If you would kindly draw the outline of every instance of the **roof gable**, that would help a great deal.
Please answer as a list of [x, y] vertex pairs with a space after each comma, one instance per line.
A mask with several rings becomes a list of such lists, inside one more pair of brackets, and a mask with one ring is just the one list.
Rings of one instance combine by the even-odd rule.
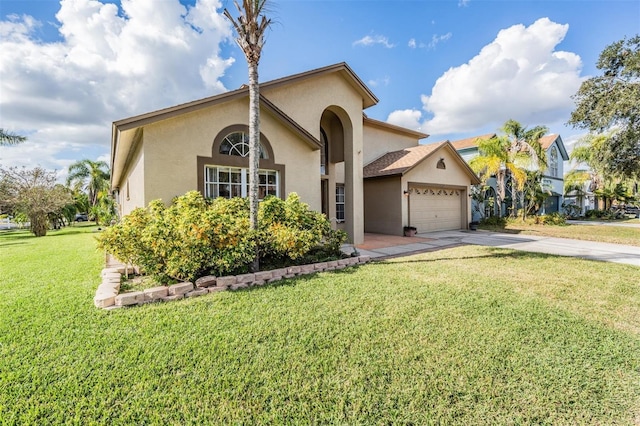
[[443, 149], [449, 150], [458, 160], [458, 164], [470, 175], [473, 184], [477, 184], [481, 181], [464, 160], [463, 160], [449, 141], [420, 145], [396, 151], [390, 152], [371, 162], [364, 167], [363, 176], [365, 179], [378, 177], [404, 175], [437, 152]]
[[561, 157], [565, 161], [569, 161], [569, 156], [564, 145], [560, 135], [556, 134], [552, 134], [544, 136], [539, 140], [542, 147], [547, 151], [555, 144], [560, 152]]
[[[220, 94], [147, 113], [119, 120], [114, 122], [114, 126], [120, 130], [127, 130], [136, 127], [142, 126], [177, 116], [243, 97], [249, 96], [249, 87], [244, 84], [241, 88]], [[262, 83], [260, 83], [260, 88], [265, 90], [270, 89], [326, 74], [339, 72], [363, 98], [363, 109], [376, 104], [378, 100], [375, 96], [346, 63], [342, 62], [337, 64], [309, 71]]]

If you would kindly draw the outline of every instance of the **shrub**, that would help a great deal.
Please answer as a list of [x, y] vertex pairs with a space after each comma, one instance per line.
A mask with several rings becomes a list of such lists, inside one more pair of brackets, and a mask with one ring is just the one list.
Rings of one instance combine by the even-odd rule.
[[507, 222], [506, 218], [495, 216], [489, 216], [491, 217], [486, 217], [482, 219], [481, 219], [480, 223], [481, 225], [490, 226], [502, 227], [506, 226]]
[[304, 263], [311, 257], [339, 257], [341, 245], [346, 238], [344, 232], [332, 230], [329, 222], [324, 215], [310, 210], [306, 204], [301, 202], [297, 194], [292, 194], [284, 201], [274, 197], [268, 197], [260, 204], [259, 213], [260, 229], [256, 232], [250, 231], [248, 199], [241, 198], [205, 200], [199, 192], [192, 191], [175, 199], [168, 208], [159, 200], [152, 201], [147, 209], [136, 209], [123, 218], [121, 222], [105, 230], [98, 238], [99, 246], [125, 262], [139, 266], [143, 271], [161, 282], [177, 281], [191, 281], [206, 274], [221, 275], [235, 274], [247, 272], [257, 252], [263, 265]]
[[564, 214], [557, 212], [552, 213], [540, 216], [539, 223], [546, 225], [554, 225], [559, 226], [566, 225], [566, 217]]
[[605, 210], [594, 209], [590, 210], [586, 210], [585, 217], [594, 219], [601, 219], [608, 220], [613, 219], [615, 215], [614, 214], [611, 210]]
[[265, 198], [259, 208], [259, 217], [260, 229], [258, 243], [260, 260], [261, 264], [272, 266], [282, 266], [294, 263], [306, 263], [331, 257], [335, 258], [341, 256], [340, 247], [347, 237], [344, 232], [331, 229], [331, 224], [322, 213], [310, 210], [307, 204], [302, 202], [297, 194], [291, 193], [285, 201], [273, 196]]

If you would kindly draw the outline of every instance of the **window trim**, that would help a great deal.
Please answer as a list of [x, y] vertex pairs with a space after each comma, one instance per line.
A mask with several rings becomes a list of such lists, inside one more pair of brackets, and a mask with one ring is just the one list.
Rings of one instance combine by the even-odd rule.
[[[340, 183], [336, 183], [335, 193], [336, 223], [344, 223], [346, 219], [346, 196], [345, 185]], [[342, 212], [342, 218], [338, 218], [338, 205], [343, 205]], [[342, 201], [338, 201], [338, 196], [341, 195], [342, 197]], [[339, 189], [342, 190], [340, 195], [339, 193]]]
[[[215, 166], [241, 168], [249, 168], [249, 157], [242, 157], [234, 155], [220, 154], [220, 146], [224, 139], [230, 134], [236, 132], [243, 132], [248, 133], [248, 125], [237, 124], [226, 127], [219, 131], [212, 144], [210, 157], [201, 156], [197, 156], [196, 160], [197, 174], [197, 189], [204, 197], [205, 191], [205, 166]], [[267, 138], [261, 133], [260, 138], [260, 142], [264, 150], [266, 158], [259, 159], [259, 170], [270, 170], [278, 172], [278, 191], [281, 199], [285, 192], [284, 184], [286, 176], [285, 173], [285, 165], [276, 163], [271, 145]]]
[[[249, 168], [240, 168], [221, 165], [204, 165], [205, 169], [204, 174], [205, 178], [204, 187], [204, 196], [208, 198], [217, 198], [217, 197], [231, 198], [231, 190], [228, 197], [221, 195], [218, 188], [218, 195], [214, 197], [207, 193], [208, 185], [223, 185], [226, 183], [232, 186], [232, 185], [239, 186], [240, 192], [239, 196], [244, 198], [248, 197], [249, 187]], [[218, 179], [220, 171], [226, 171], [230, 173], [240, 173], [240, 182], [234, 183], [232, 182], [208, 181], [209, 173], [206, 172], [209, 169], [226, 169], [224, 170], [216, 170]], [[265, 176], [272, 173], [275, 177], [275, 184], [258, 184], [259, 188], [262, 187], [274, 186], [276, 192], [275, 196], [280, 197], [279, 173], [275, 170], [260, 169], [259, 174], [265, 175]], [[264, 197], [259, 199], [260, 202]], [[270, 196], [274, 194], [266, 194]]]
[[549, 155], [549, 172], [552, 177], [558, 177], [559, 171], [559, 166], [558, 151], [554, 144], [551, 149]]

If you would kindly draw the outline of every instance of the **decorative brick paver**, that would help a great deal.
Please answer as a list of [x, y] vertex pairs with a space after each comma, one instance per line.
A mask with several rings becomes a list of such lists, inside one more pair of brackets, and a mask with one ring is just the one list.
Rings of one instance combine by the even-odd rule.
[[134, 267], [126, 268], [109, 256], [106, 262], [106, 266], [101, 273], [102, 282], [98, 287], [94, 299], [94, 305], [99, 308], [108, 309], [113, 309], [162, 301], [167, 302], [230, 290], [240, 290], [272, 283], [288, 278], [326, 271], [330, 271], [356, 265], [367, 263], [371, 260], [369, 256], [352, 257], [333, 261], [282, 268], [254, 273], [220, 277], [210, 276], [201, 277], [193, 283], [189, 282], [184, 282], [167, 286], [159, 286], [135, 292], [119, 293], [122, 276], [126, 272], [140, 272]]

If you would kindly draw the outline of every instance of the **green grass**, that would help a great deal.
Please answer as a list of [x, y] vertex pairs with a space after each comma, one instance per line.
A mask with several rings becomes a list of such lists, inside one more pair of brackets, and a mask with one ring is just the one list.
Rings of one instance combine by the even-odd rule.
[[461, 247], [371, 264], [334, 273], [324, 273], [245, 291], [221, 293], [177, 302], [110, 311], [94, 309], [92, 302], [104, 256], [94, 249], [91, 226], [56, 232], [38, 240], [22, 232], [0, 233], [0, 421], [4, 424], [411, 424], [632, 424], [640, 419], [640, 290], [637, 267], [472, 246]]
[[[629, 245], [636, 246], [640, 246], [640, 228], [636, 227], [603, 225], [583, 225], [567, 223], [567, 225], [560, 226], [548, 225], [538, 225], [526, 223], [519, 221], [510, 221], [505, 227], [497, 226], [489, 226], [483, 225], [479, 227], [481, 229], [502, 232], [544, 236], [562, 238], [569, 238], [590, 241]], [[621, 221], [622, 224], [639, 223], [635, 221]]]

